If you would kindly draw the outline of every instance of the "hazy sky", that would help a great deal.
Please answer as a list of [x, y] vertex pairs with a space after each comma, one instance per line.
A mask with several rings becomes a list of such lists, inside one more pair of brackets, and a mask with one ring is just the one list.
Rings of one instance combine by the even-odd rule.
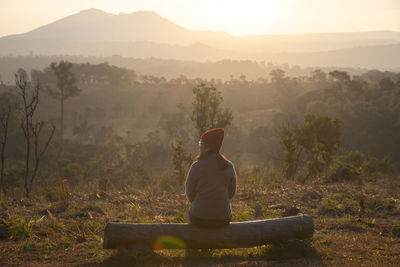
[[136, 0], [9, 0], [0, 0], [0, 36], [25, 32], [88, 8], [97, 8], [113, 14], [124, 13], [129, 13], [139, 10], [152, 10], [164, 17], [180, 25], [190, 29], [222, 30], [232, 34], [289, 33], [301, 33], [339, 31], [358, 31], [389, 30], [400, 31], [400, 0], [243, 0]]

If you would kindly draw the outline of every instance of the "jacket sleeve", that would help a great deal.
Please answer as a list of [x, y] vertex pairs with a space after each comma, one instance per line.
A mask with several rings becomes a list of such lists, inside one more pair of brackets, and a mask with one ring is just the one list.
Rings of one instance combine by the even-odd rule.
[[197, 191], [197, 178], [195, 168], [196, 170], [194, 163], [193, 163], [189, 171], [186, 179], [185, 190], [186, 196], [189, 201], [192, 202], [195, 198]]
[[236, 178], [236, 173], [234, 168], [232, 164], [232, 177], [231, 181], [229, 185], [229, 191], [228, 189], [229, 195], [229, 199], [232, 199], [236, 192], [237, 184], [236, 180], [237, 176]]

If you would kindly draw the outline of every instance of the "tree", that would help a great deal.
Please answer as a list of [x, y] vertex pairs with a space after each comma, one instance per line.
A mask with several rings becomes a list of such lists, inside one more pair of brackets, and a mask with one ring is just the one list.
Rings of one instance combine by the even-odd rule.
[[343, 71], [339, 71], [335, 70], [331, 72], [329, 72], [329, 77], [334, 81], [341, 82], [350, 81], [350, 76], [347, 72]]
[[313, 82], [322, 82], [320, 83], [326, 82], [326, 76], [327, 76], [325, 72], [324, 72], [319, 69], [318, 69], [311, 71], [311, 75], [310, 80]]
[[1, 136], [0, 143], [0, 165], [1, 163], [0, 172], [0, 195], [2, 190], [5, 196], [6, 194], [6, 188], [4, 182], [4, 177], [5, 157], [5, 151], [7, 142], [9, 126], [9, 120], [11, 112], [11, 106], [9, 106], [3, 111], [1, 111], [0, 118], [1, 133], [0, 138]]
[[70, 97], [79, 95], [80, 91], [76, 84], [77, 82], [73, 73], [71, 70], [73, 66], [73, 64], [69, 62], [64, 61], [60, 61], [58, 64], [54, 62], [50, 64], [50, 67], [54, 72], [56, 74], [58, 91], [56, 91], [49, 89], [49, 93], [52, 97], [60, 99], [60, 113], [61, 111], [60, 118], [60, 136], [61, 142], [63, 142], [64, 136], [64, 101]]
[[271, 77], [271, 82], [273, 83], [280, 84], [284, 82], [287, 78], [285, 76], [285, 71], [284, 71], [280, 69], [273, 69], [269, 74]]
[[299, 160], [302, 152], [301, 146], [297, 143], [297, 139], [298, 127], [294, 126], [290, 127], [289, 125], [285, 125], [280, 131], [280, 143], [282, 147], [284, 154], [284, 173], [285, 177], [291, 179], [295, 177], [298, 169]]
[[392, 79], [388, 77], [387, 77], [385, 78], [384, 78], [380, 80], [379, 81], [379, 85], [380, 89], [386, 91], [393, 90], [396, 86]]
[[52, 139], [55, 130], [55, 126], [51, 124], [48, 134], [43, 141], [43, 131], [49, 124], [41, 120], [36, 119], [35, 114], [39, 101], [39, 83], [33, 88], [31, 97], [28, 96], [28, 91], [30, 88], [30, 84], [27, 79], [27, 75], [24, 69], [19, 69], [15, 76], [16, 86], [19, 94], [22, 100], [22, 115], [21, 126], [25, 139], [26, 150], [25, 151], [25, 166], [24, 185], [26, 196], [29, 197], [32, 189], [33, 182], [37, 174], [40, 161], [48, 147]]
[[176, 174], [177, 174], [179, 183], [182, 185], [185, 177], [185, 165], [189, 164], [191, 163], [193, 159], [190, 153], [185, 153], [184, 144], [183, 140], [181, 139], [180, 139], [175, 142], [171, 143], [171, 148], [173, 152], [173, 156], [172, 160], [174, 165]]
[[307, 165], [307, 173], [306, 178], [322, 173], [331, 163], [335, 154], [337, 153], [339, 146], [341, 135], [340, 127], [341, 121], [338, 119], [334, 119], [329, 117], [311, 114], [309, 114], [304, 117], [304, 125], [297, 132], [297, 142], [303, 149], [306, 157]]
[[338, 150], [341, 136], [340, 125], [341, 124], [340, 120], [318, 115], [309, 114], [304, 117], [304, 125], [300, 127], [296, 125], [290, 127], [288, 126], [284, 127], [280, 134], [281, 138], [280, 142], [284, 152], [284, 170], [286, 178], [294, 178], [297, 174], [299, 163], [304, 162], [306, 166], [305, 180], [312, 176], [320, 174], [325, 171], [332, 161], [334, 156]]
[[214, 86], [208, 86], [202, 82], [201, 84], [193, 88], [193, 93], [195, 98], [192, 104], [193, 109], [191, 118], [194, 123], [197, 130], [198, 130], [199, 136], [207, 130], [218, 127], [226, 127], [230, 125], [233, 119], [232, 111], [228, 108], [222, 109], [221, 105], [223, 101], [221, 94]]

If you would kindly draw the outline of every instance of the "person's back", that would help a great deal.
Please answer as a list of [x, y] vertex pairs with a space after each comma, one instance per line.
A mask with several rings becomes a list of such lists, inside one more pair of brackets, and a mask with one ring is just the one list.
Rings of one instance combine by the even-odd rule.
[[186, 194], [191, 204], [189, 212], [189, 217], [191, 222], [199, 225], [208, 226], [220, 226], [228, 224], [232, 217], [231, 213], [230, 200], [234, 195], [236, 190], [236, 175], [233, 164], [227, 160], [217, 151], [210, 150], [200, 155], [197, 161], [193, 163], [188, 174], [186, 182]]
[[230, 161], [225, 169], [221, 170], [217, 161], [217, 154], [211, 153], [204, 159], [194, 162], [189, 173], [186, 186], [186, 193], [192, 204], [190, 208], [190, 215], [203, 219], [226, 220], [231, 221], [231, 216], [230, 200], [233, 196], [236, 188], [236, 176], [233, 165]]

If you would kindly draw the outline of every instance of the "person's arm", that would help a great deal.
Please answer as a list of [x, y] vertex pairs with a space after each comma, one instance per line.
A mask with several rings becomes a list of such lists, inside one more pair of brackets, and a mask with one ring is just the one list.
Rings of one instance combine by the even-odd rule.
[[237, 183], [236, 180], [236, 173], [234, 168], [232, 164], [232, 176], [231, 181], [229, 185], [229, 199], [232, 199], [236, 192]]
[[192, 203], [196, 195], [197, 190], [196, 189], [197, 185], [197, 181], [195, 173], [195, 168], [194, 164], [196, 163], [193, 163], [188, 173], [186, 180], [185, 189], [186, 195], [189, 201]]

